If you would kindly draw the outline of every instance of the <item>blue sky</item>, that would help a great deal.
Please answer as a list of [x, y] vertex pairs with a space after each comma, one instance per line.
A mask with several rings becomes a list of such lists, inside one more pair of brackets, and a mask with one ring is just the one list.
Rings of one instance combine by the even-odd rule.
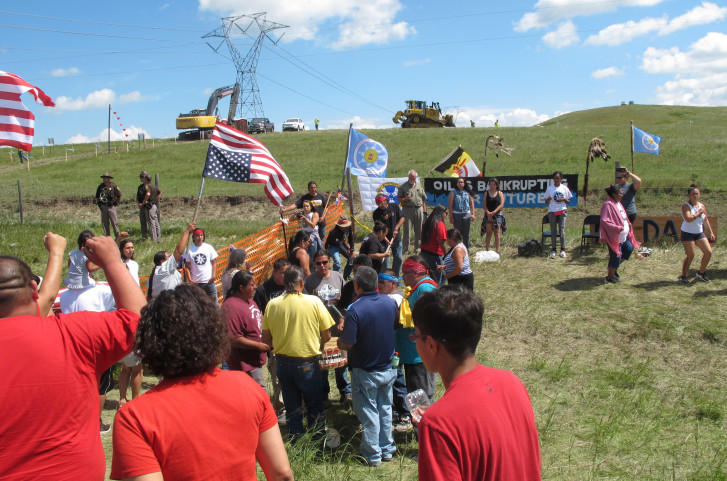
[[[206, 106], [210, 91], [235, 82], [236, 71], [225, 46], [215, 53], [201, 36], [221, 26], [221, 17], [267, 11], [266, 20], [289, 26], [270, 33], [277, 44], [265, 39], [257, 67], [257, 79], [265, 115], [275, 123], [277, 131], [287, 117], [301, 117], [309, 128], [317, 115], [322, 129], [362, 128], [396, 128], [390, 118], [410, 99], [436, 101], [456, 118], [457, 127], [468, 127], [471, 118], [480, 126], [491, 126], [496, 118], [502, 126], [531, 126], [562, 113], [619, 104], [630, 99], [639, 104], [727, 106], [727, 5], [725, 1], [659, 0], [604, 0], [477, 1], [351, 0], [197, 0], [102, 2], [66, 2], [30, 0], [3, 4], [0, 13], [0, 70], [12, 72], [44, 90], [58, 103], [54, 109], [36, 105], [29, 94], [22, 101], [36, 113], [36, 146], [53, 136], [58, 144], [106, 140], [109, 103], [120, 119], [112, 122], [112, 139], [121, 139], [122, 125], [133, 140], [140, 131], [156, 138], [176, 136], [175, 119], [179, 113]], [[249, 51], [253, 39], [239, 36], [232, 38], [242, 57]], [[221, 111], [225, 117], [229, 102], [221, 102]], [[257, 36], [254, 26], [247, 31]]]

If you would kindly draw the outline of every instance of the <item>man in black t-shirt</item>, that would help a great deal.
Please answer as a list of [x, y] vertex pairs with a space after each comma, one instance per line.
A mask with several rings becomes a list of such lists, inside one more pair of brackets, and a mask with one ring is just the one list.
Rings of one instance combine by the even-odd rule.
[[388, 243], [386, 239], [386, 236], [388, 229], [384, 223], [376, 221], [374, 227], [373, 232], [364, 239], [359, 252], [362, 254], [367, 254], [372, 260], [372, 266], [377, 273], [381, 271], [385, 259], [391, 256], [391, 252], [388, 248]]

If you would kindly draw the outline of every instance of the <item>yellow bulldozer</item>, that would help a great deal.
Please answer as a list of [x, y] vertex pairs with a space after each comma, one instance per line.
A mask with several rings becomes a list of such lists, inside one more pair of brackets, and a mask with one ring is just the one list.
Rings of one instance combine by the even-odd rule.
[[440, 107], [438, 102], [432, 102], [428, 107], [426, 101], [408, 100], [405, 102], [407, 107], [403, 112], [399, 110], [393, 118], [393, 122], [397, 124], [401, 124], [402, 128], [408, 128], [455, 127], [454, 121], [452, 115], [442, 115]]

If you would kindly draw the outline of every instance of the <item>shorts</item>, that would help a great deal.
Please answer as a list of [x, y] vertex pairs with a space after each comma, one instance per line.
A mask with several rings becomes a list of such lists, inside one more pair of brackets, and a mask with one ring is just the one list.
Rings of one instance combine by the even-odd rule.
[[682, 230], [681, 232], [680, 230], [680, 241], [683, 242], [694, 242], [701, 239], [706, 237], [703, 231], [697, 234], [686, 232]]
[[102, 373], [100, 377], [99, 384], [99, 395], [104, 395], [113, 389], [114, 382], [112, 372], [113, 366]]
[[494, 215], [492, 220], [488, 220], [486, 213], [484, 216], [481, 225], [481, 236], [485, 236], [486, 232], [486, 227], [489, 223], [493, 225], [493, 230], [501, 230], [501, 234], [504, 235], [507, 230], [507, 226], [506, 221], [504, 216], [500, 211]]
[[121, 361], [123, 365], [130, 368], [133, 367], [138, 366], [141, 362], [141, 360], [136, 353], [132, 351], [132, 352], [125, 356]]

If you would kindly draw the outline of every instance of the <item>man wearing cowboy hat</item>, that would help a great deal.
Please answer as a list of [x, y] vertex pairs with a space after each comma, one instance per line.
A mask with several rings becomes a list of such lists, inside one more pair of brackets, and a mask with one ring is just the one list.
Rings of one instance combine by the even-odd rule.
[[340, 272], [341, 264], [341, 255], [347, 259], [347, 263], [344, 269], [343, 278], [346, 279], [350, 276], [353, 268], [351, 261], [354, 253], [354, 245], [352, 228], [349, 220], [344, 217], [340, 217], [335, 226], [331, 231], [325, 241], [325, 249], [330, 253], [333, 260], [333, 264], [332, 269], [337, 272]]
[[101, 222], [106, 236], [110, 236], [109, 222], [112, 225], [115, 237], [119, 237], [118, 218], [117, 220], [116, 206], [120, 203], [122, 195], [116, 184], [110, 181], [114, 178], [106, 171], [101, 177], [103, 181], [98, 187], [95, 196], [94, 204], [97, 204], [101, 212]]

